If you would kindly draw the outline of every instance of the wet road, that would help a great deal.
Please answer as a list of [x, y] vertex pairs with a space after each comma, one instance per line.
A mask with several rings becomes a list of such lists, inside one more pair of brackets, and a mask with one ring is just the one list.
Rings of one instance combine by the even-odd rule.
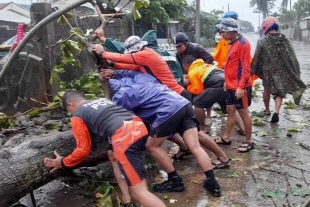
[[[241, 154], [237, 152], [237, 147], [244, 141], [244, 137], [233, 131], [232, 140], [232, 146], [222, 148], [232, 160], [230, 169], [216, 170], [216, 176], [222, 188], [223, 196], [220, 198], [214, 198], [203, 189], [202, 184], [204, 176], [195, 159], [191, 155], [184, 160], [174, 162], [175, 167], [184, 180], [187, 189], [181, 193], [175, 193], [155, 194], [162, 198], [169, 196], [165, 201], [168, 207], [240, 207], [299, 206], [305, 202], [308, 198], [307, 194], [310, 194], [310, 150], [304, 148], [296, 144], [298, 142], [310, 145], [309, 137], [310, 107], [310, 93], [308, 88], [302, 100], [301, 106], [292, 106], [291, 109], [282, 109], [280, 113], [280, 122], [276, 125], [271, 125], [269, 121], [271, 117], [252, 117], [265, 125], [261, 127], [253, 126], [253, 139], [256, 144], [256, 149], [249, 153]], [[66, 194], [70, 189], [65, 190], [51, 196], [55, 198], [48, 204], [40, 204], [41, 207], [50, 206], [67, 207], [83, 206], [89, 200], [83, 199], [75, 193]], [[310, 84], [309, 71], [310, 60], [309, 53], [310, 46], [297, 42], [292, 42], [301, 66], [302, 78], [307, 85]], [[212, 125], [210, 128], [212, 136], [223, 134], [226, 118], [213, 111]], [[263, 110], [261, 81], [257, 81], [257, 86], [255, 90], [257, 97], [253, 99], [252, 105], [249, 110], [259, 112]], [[258, 35], [252, 34], [245, 34], [251, 43], [252, 53], [253, 55], [258, 38]], [[154, 170], [148, 171], [148, 178], [150, 183], [154, 183], [159, 177], [158, 170]], [[291, 137], [287, 137], [288, 127], [293, 127], [301, 132], [291, 132]], [[271, 110], [274, 110], [274, 103], [271, 101]], [[170, 199], [176, 199], [176, 203], [170, 203]], [[285, 101], [287, 102], [292, 99], [289, 95]], [[268, 195], [273, 197], [263, 196], [263, 194]]]

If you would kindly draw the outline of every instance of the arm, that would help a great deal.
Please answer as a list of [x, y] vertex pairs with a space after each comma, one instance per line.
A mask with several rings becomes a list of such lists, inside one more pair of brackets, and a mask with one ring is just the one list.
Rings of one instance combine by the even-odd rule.
[[241, 89], [245, 89], [245, 86], [247, 82], [250, 78], [250, 57], [251, 59], [250, 50], [250, 45], [248, 44], [244, 44], [246, 45], [241, 45], [239, 53], [239, 59], [241, 62], [241, 66], [242, 70], [241, 79], [240, 79], [238, 88]]
[[[120, 69], [139, 70], [139, 66], [138, 66], [140, 61], [137, 60], [139, 60], [136, 56], [129, 54], [120, 54], [108, 52], [104, 51], [102, 54], [102, 58], [104, 58], [112, 61], [116, 63], [114, 63], [114, 68], [116, 69]], [[135, 59], [132, 58], [134, 57]]]
[[81, 118], [74, 117], [71, 119], [72, 127], [72, 131], [74, 136], [76, 140], [76, 148], [72, 153], [72, 154], [62, 159], [62, 166], [65, 168], [69, 168], [75, 166], [88, 156], [91, 151], [91, 139], [90, 134], [87, 127]]
[[201, 81], [195, 73], [191, 72], [188, 74], [189, 86], [188, 84], [187, 89], [191, 94], [198, 95], [203, 91], [204, 87]]
[[208, 52], [207, 51], [206, 49], [201, 46], [198, 46], [197, 49], [197, 53], [199, 58], [203, 59], [205, 63], [210, 64], [212, 64], [214, 60], [213, 56]]
[[113, 72], [114, 78], [117, 79], [126, 78], [124, 77], [134, 78], [136, 75], [141, 74], [143, 73], [137, 72], [126, 70], [116, 70], [114, 71]]
[[119, 70], [126, 70], [124, 69], [135, 71], [139, 71], [140, 69], [138, 65], [130, 64], [118, 63], [114, 63], [114, 69]]

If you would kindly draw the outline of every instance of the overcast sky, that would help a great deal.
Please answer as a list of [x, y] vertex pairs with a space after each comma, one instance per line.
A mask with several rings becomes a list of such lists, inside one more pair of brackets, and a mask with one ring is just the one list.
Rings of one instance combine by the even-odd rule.
[[[226, 13], [228, 10], [228, 2], [229, 4], [230, 11], [234, 11], [238, 13], [240, 19], [245, 20], [252, 22], [253, 26], [257, 29], [259, 22], [259, 14], [255, 13], [252, 11], [256, 8], [251, 8], [249, 5], [250, 0], [200, 0], [201, 2], [201, 9], [204, 11], [209, 12], [213, 10], [213, 9], [224, 10]], [[274, 7], [273, 11], [278, 11], [281, 4], [282, 0], [276, 0], [275, 5], [275, 9]], [[294, 4], [298, 0], [292, 0], [292, 8]], [[262, 14], [261, 17], [262, 19]]]
[[[254, 8], [249, 7], [249, 4], [250, 0], [200, 0], [201, 2], [201, 9], [204, 11], [209, 12], [213, 10], [213, 9], [224, 10], [226, 13], [228, 10], [228, 2], [229, 4], [230, 11], [236, 11], [239, 15], [240, 19], [245, 20], [251, 21], [253, 25], [256, 29], [257, 28], [259, 23], [259, 14], [255, 13], [253, 13]], [[6, 3], [12, 1], [17, 3], [28, 4], [30, 3], [30, 0], [0, 0], [0, 3]], [[276, 12], [279, 8], [281, 4], [282, 0], [276, 0], [276, 7], [272, 10]], [[294, 5], [293, 4], [298, 0], [292, 0], [292, 6]], [[152, 1], [156, 1], [154, 0], [149, 0]]]

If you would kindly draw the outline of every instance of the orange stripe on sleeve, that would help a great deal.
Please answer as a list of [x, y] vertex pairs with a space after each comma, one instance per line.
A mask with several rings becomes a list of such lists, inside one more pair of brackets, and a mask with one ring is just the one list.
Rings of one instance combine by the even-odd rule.
[[63, 164], [67, 167], [72, 167], [78, 164], [79, 163], [88, 156], [91, 151], [91, 138], [90, 134], [86, 125], [82, 119], [77, 117], [73, 117], [71, 120], [73, 134], [76, 140], [76, 147], [72, 154], [68, 156], [63, 159]]

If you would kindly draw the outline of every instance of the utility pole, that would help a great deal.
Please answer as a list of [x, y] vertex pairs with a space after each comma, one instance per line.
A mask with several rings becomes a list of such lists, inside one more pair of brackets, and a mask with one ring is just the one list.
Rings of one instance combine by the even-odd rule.
[[292, 3], [291, 5], [291, 0], [290, 1], [290, 12], [292, 8], [291, 7]]
[[201, 30], [200, 25], [200, 0], [196, 0], [196, 16], [195, 27], [196, 39], [196, 43], [199, 43], [200, 41], [200, 35], [201, 31], [200, 28]]
[[230, 7], [228, 2], [228, 13], [230, 11]]

